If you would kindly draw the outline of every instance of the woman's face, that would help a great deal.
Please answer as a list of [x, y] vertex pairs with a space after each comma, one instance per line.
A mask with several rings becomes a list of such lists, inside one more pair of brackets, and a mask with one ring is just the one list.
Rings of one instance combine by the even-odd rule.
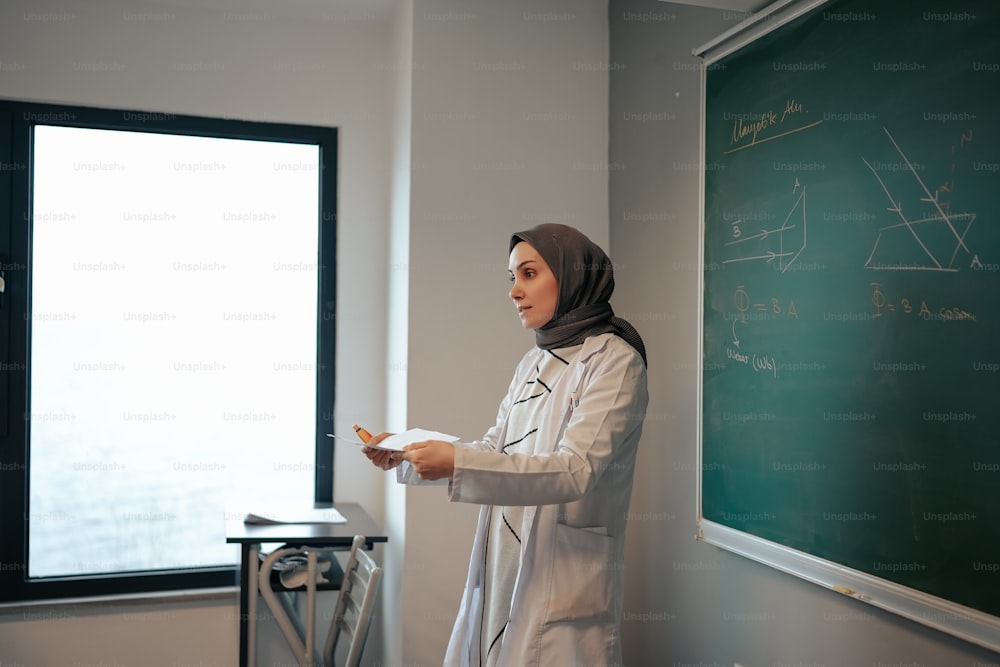
[[530, 244], [522, 241], [516, 244], [510, 254], [509, 263], [510, 278], [512, 285], [509, 294], [516, 308], [523, 327], [527, 329], [536, 329], [545, 325], [554, 317], [558, 303], [558, 284], [555, 276], [546, 262]]

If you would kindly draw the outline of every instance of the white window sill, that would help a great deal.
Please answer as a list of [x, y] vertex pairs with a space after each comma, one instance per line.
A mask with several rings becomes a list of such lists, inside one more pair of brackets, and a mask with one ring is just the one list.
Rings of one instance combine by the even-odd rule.
[[23, 601], [0, 603], [0, 617], [29, 608], [35, 613], [42, 613], [49, 609], [58, 609], [61, 613], [76, 609], [93, 611], [97, 608], [108, 607], [120, 607], [124, 605], [153, 605], [165, 603], [184, 603], [222, 600], [231, 601], [238, 604], [239, 586], [215, 588], [149, 592], [100, 596]]

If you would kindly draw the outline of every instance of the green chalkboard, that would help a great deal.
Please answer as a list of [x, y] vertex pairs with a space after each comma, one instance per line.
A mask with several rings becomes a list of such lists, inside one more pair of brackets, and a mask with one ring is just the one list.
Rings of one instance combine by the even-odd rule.
[[851, 0], [824, 4], [706, 65], [701, 510], [705, 519], [994, 616], [1000, 616], [1000, 9], [997, 1]]

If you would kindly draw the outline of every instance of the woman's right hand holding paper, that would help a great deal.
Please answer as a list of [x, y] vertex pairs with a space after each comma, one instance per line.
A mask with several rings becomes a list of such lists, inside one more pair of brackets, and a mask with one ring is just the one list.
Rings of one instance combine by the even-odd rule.
[[373, 436], [373, 437], [362, 450], [372, 463], [383, 470], [390, 470], [398, 466], [403, 460], [403, 456], [402, 452], [375, 448], [379, 443], [394, 434], [383, 432]]

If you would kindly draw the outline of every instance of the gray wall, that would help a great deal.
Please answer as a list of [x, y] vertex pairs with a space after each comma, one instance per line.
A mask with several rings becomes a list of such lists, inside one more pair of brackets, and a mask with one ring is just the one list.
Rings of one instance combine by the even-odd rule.
[[734, 25], [746, 14], [644, 0], [612, 0], [609, 19], [611, 36], [610, 155], [611, 253], [620, 271], [615, 309], [638, 324], [649, 349], [651, 402], [642, 441], [627, 544], [624, 638], [627, 664], [776, 666], [811, 665], [856, 667], [890, 665], [959, 667], [997, 665], [1000, 656], [943, 634], [695, 540], [699, 286], [699, 152], [700, 74], [691, 50]]

